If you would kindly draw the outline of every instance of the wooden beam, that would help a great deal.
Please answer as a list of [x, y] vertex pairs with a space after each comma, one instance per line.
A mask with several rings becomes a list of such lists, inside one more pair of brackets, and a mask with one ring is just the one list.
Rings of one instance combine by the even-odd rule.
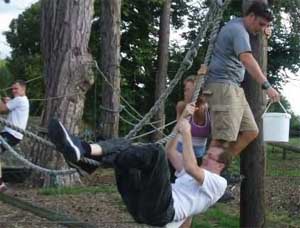
[[50, 221], [56, 222], [67, 227], [76, 228], [96, 228], [96, 226], [89, 224], [85, 222], [81, 222], [73, 218], [67, 216], [61, 213], [59, 213], [40, 207], [34, 205], [22, 200], [15, 197], [13, 197], [3, 193], [0, 193], [0, 201], [5, 202], [3, 203], [9, 204], [13, 206], [32, 213], [40, 217], [45, 218]]
[[268, 144], [273, 146], [278, 147], [285, 150], [290, 151], [297, 153], [300, 153], [300, 146], [298, 146], [282, 143], [268, 143]]

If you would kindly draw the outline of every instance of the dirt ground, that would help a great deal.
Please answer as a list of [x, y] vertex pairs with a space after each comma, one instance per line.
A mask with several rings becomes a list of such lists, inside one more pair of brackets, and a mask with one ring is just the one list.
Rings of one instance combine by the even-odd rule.
[[[110, 227], [108, 228], [118, 227], [123, 228], [146, 227], [135, 223], [126, 210], [117, 192], [109, 193], [94, 193], [71, 195], [45, 196], [37, 193], [36, 189], [24, 189], [24, 187], [16, 185], [11, 185], [7, 194], [11, 195], [51, 210], [68, 215], [82, 222], [87, 222], [100, 228]], [[273, 177], [271, 178], [266, 178], [266, 207], [268, 211], [279, 213], [287, 213], [291, 219], [300, 219], [300, 177]], [[11, 206], [0, 201], [0, 228], [39, 228], [43, 227], [52, 228], [63, 227], [56, 223], [43, 219], [23, 210]], [[114, 184], [114, 179], [112, 171], [104, 173], [97, 173], [91, 178], [84, 180], [84, 184], [90, 186], [94, 186], [99, 184], [104, 185], [109, 185]], [[237, 186], [232, 190], [236, 196], [236, 200], [230, 203], [234, 206], [238, 206], [239, 200], [239, 187]]]
[[[9, 189], [6, 194], [17, 197], [35, 205], [52, 210], [53, 211], [67, 215], [82, 222], [86, 222], [100, 228], [106, 228], [107, 227], [112, 228], [116, 227], [120, 228], [149, 227], [136, 224], [129, 214], [126, 211], [125, 207], [121, 202], [121, 198], [117, 192], [99, 193], [91, 193], [71, 195], [48, 196], [39, 194], [36, 189], [26, 189], [19, 185], [8, 185]], [[0, 228], [42, 228], [40, 227], [51, 228], [64, 227], [54, 222], [50, 222], [33, 214], [6, 204], [0, 201]], [[114, 179], [112, 170], [105, 173], [98, 173], [91, 178], [83, 180], [85, 186], [94, 186], [99, 183], [102, 185], [114, 185]]]

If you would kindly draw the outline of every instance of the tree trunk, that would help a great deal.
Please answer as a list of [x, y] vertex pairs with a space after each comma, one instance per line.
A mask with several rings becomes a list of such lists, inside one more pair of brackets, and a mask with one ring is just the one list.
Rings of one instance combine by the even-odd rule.
[[[92, 69], [92, 57], [88, 51], [88, 46], [91, 29], [91, 23], [93, 15], [93, 0], [69, 0], [65, 1], [53, 0], [42, 0], [42, 6], [41, 47], [44, 60], [44, 76], [46, 87], [46, 99], [41, 124], [45, 128], [50, 118], [56, 117], [62, 122], [71, 133], [79, 133], [79, 124], [82, 118], [85, 98], [86, 93], [94, 81]], [[34, 158], [41, 164], [46, 164], [58, 169], [67, 167], [60, 153], [54, 153], [46, 149], [34, 152]], [[68, 176], [61, 176], [60, 181], [69, 184], [79, 178]], [[42, 184], [46, 185], [45, 181], [42, 177]]]
[[[159, 98], [164, 91], [166, 87], [167, 72], [168, 68], [169, 54], [168, 47], [169, 49], [170, 26], [170, 18], [171, 0], [165, 0], [163, 7], [162, 14], [160, 18], [159, 42], [158, 59], [158, 69], [156, 74], [155, 91], [155, 101]], [[162, 103], [157, 114], [155, 115], [154, 119], [159, 122], [154, 125], [158, 128], [164, 126], [165, 122], [165, 107], [164, 103]], [[163, 133], [162, 135], [163, 129], [160, 131], [158, 131], [153, 134], [153, 140], [155, 141], [163, 137]]]
[[[265, 108], [266, 102], [265, 95], [259, 84], [252, 79], [250, 75], [246, 73], [244, 85], [245, 94], [254, 115], [257, 124], [260, 130], [258, 137], [249, 145], [241, 155], [241, 174], [246, 177], [242, 182], [241, 186], [240, 203], [240, 227], [264, 227], [265, 223], [265, 201], [264, 188], [265, 166], [265, 156], [264, 145], [262, 135], [262, 121], [261, 116]], [[251, 36], [251, 43], [253, 54], [260, 65], [264, 73], [266, 73], [267, 63], [267, 51], [266, 53], [267, 42], [261, 33], [259, 36]], [[251, 0], [244, 0], [244, 12], [251, 2]]]
[[102, 136], [106, 138], [114, 137], [118, 137], [119, 125], [119, 119], [120, 99], [119, 95], [117, 91], [120, 91], [120, 38], [121, 4], [121, 0], [101, 0], [101, 7], [101, 66], [104, 74], [113, 88], [109, 84], [104, 82], [102, 88], [102, 104], [106, 108], [102, 110], [102, 114], [101, 118], [102, 122], [100, 127]]

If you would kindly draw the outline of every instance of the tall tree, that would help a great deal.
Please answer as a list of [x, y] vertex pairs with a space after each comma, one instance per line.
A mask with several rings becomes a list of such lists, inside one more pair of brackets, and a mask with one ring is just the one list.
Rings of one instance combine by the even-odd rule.
[[[93, 82], [92, 65], [92, 57], [88, 51], [88, 45], [91, 29], [91, 23], [93, 15], [93, 0], [64, 1], [54, 0], [42, 0], [42, 7], [41, 45], [44, 62], [44, 76], [46, 87], [45, 103], [41, 125], [46, 127], [51, 118], [56, 117], [69, 129], [71, 133], [78, 133], [78, 127], [82, 117], [86, 91], [89, 89]], [[61, 156], [47, 151], [39, 151], [32, 154], [33, 159], [40, 164], [51, 164], [58, 168], [64, 167], [65, 163]], [[64, 177], [64, 183], [71, 183], [73, 179], [68, 176]]]
[[120, 91], [120, 34], [121, 12], [121, 0], [101, 0], [101, 51], [101, 65], [103, 72], [106, 76], [109, 82], [110, 83], [103, 83], [102, 90], [102, 104], [105, 108], [102, 113], [101, 124], [101, 134], [105, 137], [112, 137], [118, 136], [119, 126], [119, 119], [120, 99], [119, 95], [117, 91]]
[[[162, 13], [160, 19], [159, 41], [158, 58], [158, 63], [157, 72], [155, 78], [155, 101], [159, 98], [165, 89], [166, 87], [167, 75], [169, 56], [169, 50], [170, 28], [170, 24], [171, 4], [172, 0], [165, 0], [163, 7]], [[165, 107], [164, 103], [162, 103], [157, 114], [156, 114], [154, 119], [159, 122], [156, 125], [157, 128], [164, 126], [165, 122]], [[153, 140], [157, 140], [162, 137], [162, 130], [157, 132], [153, 136]]]
[[[240, 203], [240, 227], [264, 227], [265, 223], [265, 207], [264, 188], [265, 166], [265, 158], [264, 145], [262, 137], [262, 121], [261, 116], [264, 110], [266, 102], [265, 98], [266, 96], [257, 82], [253, 80], [247, 72], [243, 86], [245, 93], [247, 99], [253, 113], [260, 132], [258, 136], [241, 154], [241, 174], [246, 177], [242, 182], [241, 186]], [[253, 54], [260, 65], [264, 73], [266, 74], [267, 66], [267, 41], [263, 34], [256, 36], [250, 36], [250, 40]], [[245, 12], [251, 4], [253, 0], [243, 0], [243, 11]], [[260, 0], [266, 2], [265, 0]]]

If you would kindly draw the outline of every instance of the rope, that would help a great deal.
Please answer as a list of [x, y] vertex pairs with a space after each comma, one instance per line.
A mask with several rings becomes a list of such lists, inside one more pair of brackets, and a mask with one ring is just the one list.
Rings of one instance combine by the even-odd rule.
[[43, 98], [32, 98], [28, 100], [30, 101], [45, 101], [57, 99], [68, 97], [76, 96], [77, 95], [81, 93], [79, 92], [75, 92], [77, 93], [68, 94], [60, 96], [53, 97]]
[[1, 117], [0, 118], [0, 123], [1, 123], [7, 126], [12, 129], [17, 131], [28, 137], [33, 139], [42, 144], [46, 145], [51, 148], [54, 149], [56, 149], [55, 145], [52, 143], [46, 140], [41, 137], [36, 135], [33, 133], [26, 130], [20, 128], [12, 124], [12, 123]]
[[42, 173], [52, 174], [57, 175], [65, 175], [73, 173], [77, 171], [75, 169], [61, 170], [52, 170], [45, 168], [39, 166], [32, 163], [26, 159], [18, 153], [6, 142], [4, 138], [0, 135], [0, 140], [1, 144], [3, 147], [26, 165]]
[[[0, 123], [1, 123], [7, 126], [12, 129], [17, 131], [25, 135], [26, 136], [35, 140], [39, 143], [43, 144], [55, 150], [56, 148], [56, 146], [52, 143], [46, 140], [41, 137], [36, 135], [33, 133], [26, 130], [20, 128], [14, 125], [8, 121], [0, 117]], [[86, 163], [99, 166], [99, 165], [103, 163], [100, 163], [91, 159], [86, 158], [82, 158], [81, 160]], [[74, 172], [73, 169], [72, 172]]]
[[[145, 136], [154, 133], [152, 132], [156, 132], [156, 130], [153, 130], [145, 133], [131, 138], [131, 140], [134, 140]], [[174, 120], [170, 122], [159, 128], [158, 129], [158, 130], [163, 129], [166, 127], [171, 125], [177, 122], [177, 120]]]
[[[24, 82], [27, 84], [38, 79], [42, 78], [42, 76], [38, 76], [38, 77], [31, 79], [30, 79]], [[6, 88], [0, 89], [0, 91], [6, 91], [12, 88], [11, 86]]]
[[[99, 67], [97, 62], [95, 61], [94, 60], [94, 64], [97, 70], [103, 78], [105, 81], [120, 98], [121, 100], [133, 110], [142, 118], [143, 116], [130, 105], [126, 100], [126, 99], [121, 96], [121, 94], [120, 89], [118, 89], [114, 88], [114, 87], [109, 81], [102, 71], [100, 69], [100, 67]], [[157, 130], [156, 126], [154, 126], [154, 125], [150, 123], [150, 124], [153, 128]]]
[[124, 106], [121, 105], [118, 110], [113, 110], [105, 107], [101, 105], [99, 106], [101, 110], [108, 112], [115, 113], [119, 113], [123, 110]]
[[[221, 10], [216, 4], [213, 4], [205, 18], [204, 26], [190, 48], [182, 62], [174, 78], [170, 83], [169, 87], [165, 91], [155, 103], [153, 107], [150, 110], [136, 126], [127, 134], [126, 138], [134, 138], [138, 131], [141, 130], [142, 126], [149, 122], [152, 117], [158, 110], [162, 102], [164, 102], [173, 90], [179, 81], [182, 77], [184, 72], [192, 66], [193, 60], [197, 55], [200, 43], [207, 31], [210, 26], [214, 22], [215, 25], [213, 31], [218, 29], [214, 29], [221, 23], [223, 12], [227, 5], [229, 4], [230, 0], [226, 0]], [[50, 147], [51, 148], [55, 149], [54, 144], [32, 133], [15, 126], [11, 124], [11, 123], [0, 117], [0, 122], [15, 130], [16, 130], [33, 139]], [[94, 61], [96, 68], [100, 74], [106, 81], [118, 94], [122, 100], [126, 100], [121, 97], [119, 89], [115, 89], [107, 79], [100, 69], [96, 61]], [[212, 40], [216, 38], [217, 31], [216, 34], [211, 36], [210, 43], [205, 60], [206, 64], [208, 63], [210, 56], [212, 52], [213, 44]], [[45, 169], [32, 164], [35, 168], [45, 172], [49, 172], [60, 173], [70, 172], [72, 170], [58, 171], [54, 171]], [[102, 163], [91, 159], [83, 158], [82, 161], [90, 164], [98, 166], [102, 164]], [[13, 150], [5, 141], [4, 144], [5, 148], [12, 152]], [[158, 143], [162, 143], [161, 139]], [[28, 162], [24, 157], [24, 161]], [[151, 125], [157, 130], [155, 126]], [[1, 136], [0, 140], [3, 141]], [[203, 80], [199, 81], [203, 83]], [[165, 139], [169, 137], [165, 137]]]
[[[231, 1], [232, 0], [226, 0], [223, 4], [222, 8], [217, 14], [214, 25], [212, 29], [212, 31], [210, 35], [209, 44], [205, 57], [204, 64], [204, 66], [208, 67], [213, 51], [215, 42], [218, 35], [218, 33], [220, 29], [220, 25], [222, 21], [223, 17], [224, 10], [226, 9]], [[201, 77], [201, 81], [200, 78], [196, 81], [195, 91], [194, 92], [192, 100], [195, 103], [198, 97], [202, 86], [204, 81], [204, 77]], [[219, 4], [219, 2], [216, 3]]]
[[120, 115], [120, 118], [121, 120], [129, 125], [133, 126], [133, 128], [136, 124], [129, 121]]
[[137, 121], [138, 121], [142, 120], [136, 117], [128, 110], [127, 109], [125, 106], [124, 110], [130, 117]]
[[174, 78], [170, 83], [169, 87], [164, 91], [154, 105], [150, 110], [136, 126], [129, 132], [125, 138], [130, 138], [134, 137], [137, 133], [139, 131], [140, 131], [144, 124], [147, 123], [158, 110], [162, 102], [164, 102], [171, 93], [179, 81], [182, 77], [184, 72], [190, 68], [192, 66], [193, 60], [197, 55], [197, 51], [198, 51], [201, 40], [203, 39], [208, 29], [212, 23], [215, 18], [215, 8], [219, 9], [215, 6], [215, 3], [212, 8], [211, 8], [206, 16], [204, 24], [204, 28], [201, 29], [199, 34], [194, 41], [191, 47], [187, 53], [178, 70]]
[[[209, 45], [206, 53], [204, 62], [204, 66], [208, 66], [213, 50], [215, 41], [217, 37], [220, 26], [223, 16], [224, 11], [228, 6], [230, 4], [231, 0], [226, 0], [223, 5], [222, 8], [217, 8], [219, 9], [214, 20], [214, 25], [212, 31], [210, 35]], [[196, 101], [198, 97], [202, 86], [204, 82], [204, 76], [200, 77], [201, 76], [198, 76], [196, 82], [195, 90], [193, 94], [192, 102], [196, 102]], [[177, 133], [174, 128], [173, 131], [168, 136], [157, 141], [158, 144], [162, 144], [166, 143], [170, 140], [176, 136]]]

